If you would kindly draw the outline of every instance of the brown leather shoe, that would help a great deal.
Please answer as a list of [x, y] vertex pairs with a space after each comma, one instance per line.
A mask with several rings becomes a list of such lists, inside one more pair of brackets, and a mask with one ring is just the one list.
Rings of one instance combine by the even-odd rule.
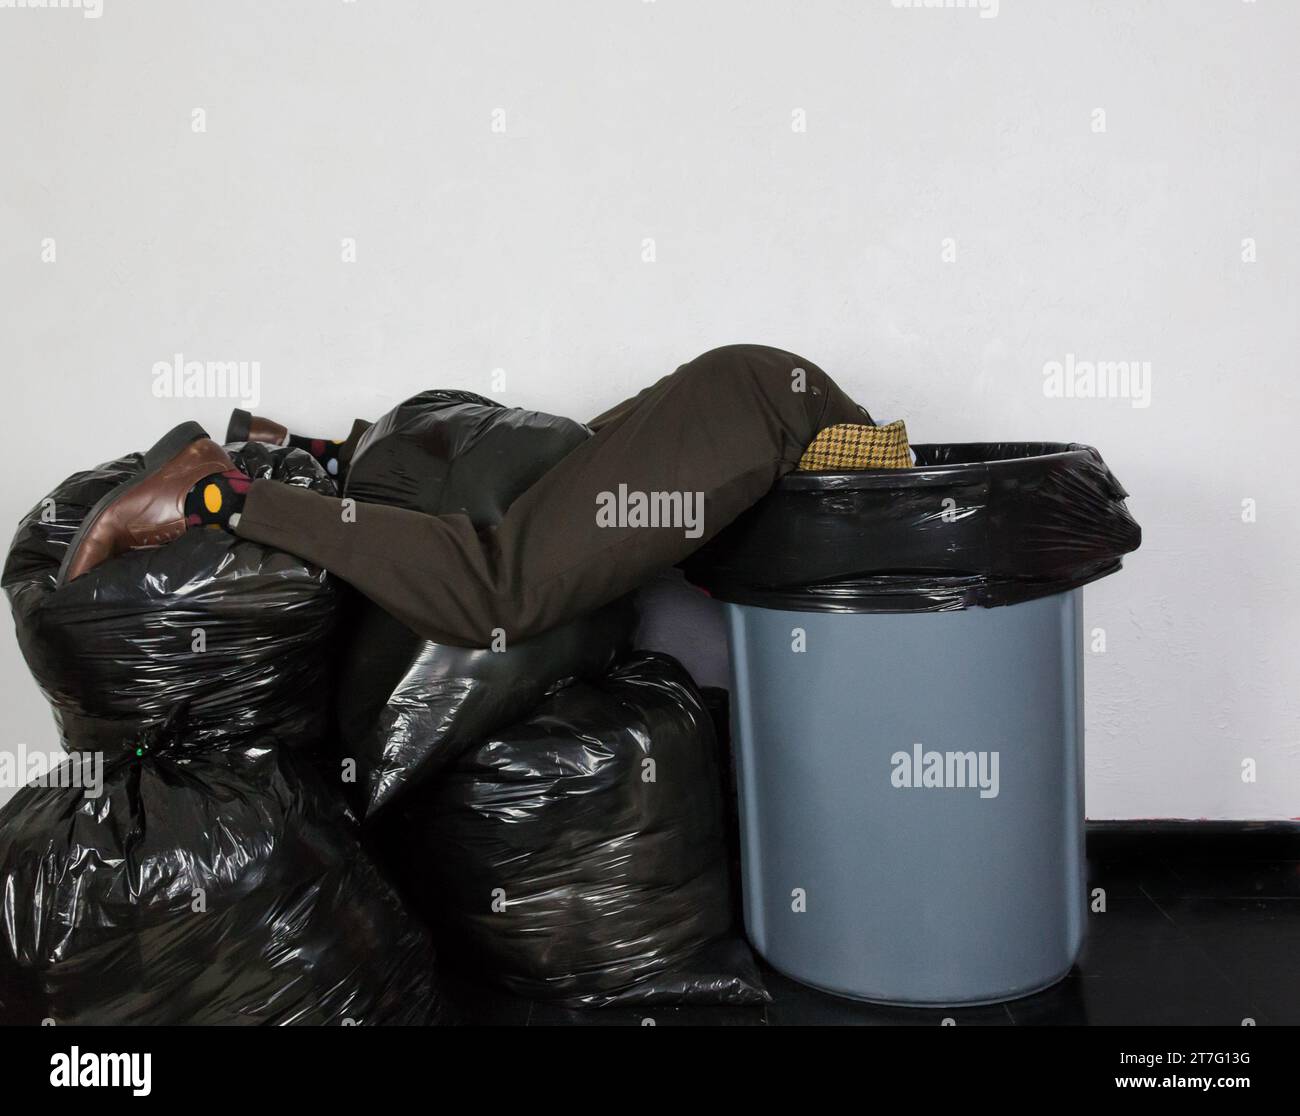
[[211, 440], [199, 424], [189, 421], [173, 429], [144, 455], [144, 471], [106, 494], [92, 508], [73, 537], [62, 562], [56, 584], [62, 586], [104, 562], [128, 550], [155, 547], [178, 539], [186, 530], [185, 501], [190, 489], [202, 478], [235, 468], [223, 448]]
[[226, 432], [225, 444], [253, 441], [280, 446], [287, 444], [289, 432], [286, 427], [269, 419], [253, 415], [248, 411], [236, 408], [232, 412]]

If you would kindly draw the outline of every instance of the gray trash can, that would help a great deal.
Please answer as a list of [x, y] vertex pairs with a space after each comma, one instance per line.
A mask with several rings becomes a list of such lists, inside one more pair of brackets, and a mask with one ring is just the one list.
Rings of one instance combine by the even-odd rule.
[[1071, 444], [1017, 443], [916, 447], [917, 469], [846, 474], [794, 474], [690, 561], [687, 574], [725, 602], [731, 657], [733, 738], [740, 808], [745, 923], [754, 947], [777, 969], [805, 983], [845, 996], [908, 1005], [975, 1004], [1030, 994], [1065, 976], [1079, 953], [1087, 921], [1083, 826], [1083, 693], [1081, 585], [1113, 571], [1141, 539], [1121, 488], [1094, 450]]

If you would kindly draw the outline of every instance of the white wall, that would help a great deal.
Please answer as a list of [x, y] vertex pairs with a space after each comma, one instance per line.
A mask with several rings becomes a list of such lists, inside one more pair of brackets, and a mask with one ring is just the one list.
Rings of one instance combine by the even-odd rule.
[[[1233, 0], [1003, 0], [994, 19], [969, 10], [899, 10], [887, 0], [355, 0], [105, 0], [98, 20], [70, 10], [8, 10], [0, 3], [0, 364], [6, 396], [0, 457], [0, 523], [11, 523], [67, 472], [150, 443], [168, 426], [191, 416], [221, 432], [230, 400], [158, 400], [151, 394], [153, 363], [172, 358], [260, 361], [263, 411], [309, 433], [332, 433], [429, 385], [489, 390], [492, 369], [507, 371], [506, 401], [586, 418], [701, 350], [737, 339], [779, 344], [819, 362], [882, 418], [905, 417], [915, 440], [1074, 439], [1097, 445], [1127, 488], [1147, 541], [1121, 574], [1087, 591], [1087, 624], [1106, 629], [1107, 651], [1088, 656], [1089, 815], [1272, 818], [1300, 815], [1296, 458], [1300, 172], [1300, 4]], [[1079, 359], [1150, 361], [1151, 403], [1046, 398], [1043, 365], [1072, 353]], [[0, 641], [1, 747], [52, 745], [50, 718], [6, 630]], [[340, 262], [341, 238], [357, 238], [357, 262]], [[1258, 762], [1258, 782], [1242, 782], [1243, 759]], [[56, 239], [57, 262], [42, 262], [42, 239]], [[1257, 501], [1257, 523], [1241, 522], [1245, 498]], [[1257, 262], [1242, 262], [1245, 237], [1256, 238]], [[193, 109], [206, 110], [206, 133], [192, 131]], [[654, 238], [658, 259], [643, 263], [643, 239]], [[941, 259], [944, 238], [956, 240], [956, 262]]]

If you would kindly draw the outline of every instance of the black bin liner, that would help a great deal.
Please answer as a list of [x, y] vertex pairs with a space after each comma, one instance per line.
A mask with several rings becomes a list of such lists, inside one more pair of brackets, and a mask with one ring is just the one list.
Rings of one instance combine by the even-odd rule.
[[578, 683], [548, 698], [527, 718], [482, 740], [432, 785], [414, 793], [385, 837], [399, 878], [413, 903], [446, 936], [445, 956], [470, 966], [519, 995], [580, 1006], [681, 1003], [759, 1003], [768, 999], [749, 949], [732, 934], [735, 920], [716, 739], [712, 721], [694, 684], [681, 666], [666, 655], [638, 654], [601, 680]]
[[[0, 582], [12, 605], [19, 646], [37, 682], [51, 704], [65, 748], [113, 752], [133, 748], [139, 734], [168, 723], [178, 708], [188, 708], [187, 746], [204, 747], [254, 736], [315, 744], [329, 731], [330, 634], [336, 619], [336, 587], [323, 570], [293, 556], [215, 529], [191, 530], [165, 547], [127, 552], [56, 590], [58, 569], [74, 532], [100, 496], [142, 470], [142, 455], [134, 454], [70, 477], [23, 518], [13, 539]], [[334, 494], [334, 483], [306, 451], [250, 443], [229, 448], [235, 464], [253, 476]]]
[[[356, 761], [357, 807], [370, 819], [407, 787], [428, 778], [482, 736], [518, 718], [550, 692], [576, 679], [602, 674], [629, 645], [636, 618], [631, 602], [620, 602], [502, 650], [462, 648], [424, 640], [370, 601], [358, 601], [352, 610], [339, 687], [339, 730], [344, 757]], [[346, 495], [361, 501], [390, 504], [433, 515], [464, 514], [480, 529], [497, 524], [511, 503], [555, 463], [591, 435], [584, 426], [563, 418], [504, 406], [469, 392], [433, 389], [411, 398], [374, 423], [359, 442], [347, 475]]]
[[339, 736], [345, 756], [356, 761], [356, 804], [366, 817], [374, 817], [410, 784], [431, 778], [465, 748], [490, 732], [523, 716], [545, 696], [579, 678], [600, 675], [628, 647], [635, 620], [631, 602], [621, 601], [500, 651], [444, 645], [425, 640], [383, 610], [368, 603], [358, 607], [355, 622], [347, 624], [349, 635], [339, 686]]
[[[121, 1024], [429, 1024], [450, 1021], [435, 975], [433, 947], [427, 929], [404, 911], [395, 893], [360, 847], [345, 809], [297, 750], [235, 743], [211, 752], [151, 740], [140, 755], [118, 756], [104, 771], [102, 796], [91, 798], [78, 786], [27, 786], [0, 811], [0, 1024]], [[89, 763], [90, 756], [78, 756], [63, 765]]]
[[765, 497], [683, 563], [688, 578], [724, 601], [803, 611], [939, 611], [1013, 604], [1075, 588], [1119, 570], [1122, 556], [1140, 546], [1141, 531], [1124, 504], [1127, 493], [1094, 448], [1072, 443], [1008, 442], [915, 445], [916, 466], [911, 469], [789, 473]]

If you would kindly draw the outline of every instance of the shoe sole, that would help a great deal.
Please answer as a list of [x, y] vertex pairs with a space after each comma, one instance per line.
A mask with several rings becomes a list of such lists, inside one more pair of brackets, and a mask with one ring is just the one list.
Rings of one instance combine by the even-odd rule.
[[161, 439], [143, 455], [144, 467], [141, 473], [110, 490], [95, 503], [73, 536], [59, 568], [56, 580], [56, 589], [66, 584], [66, 574], [84, 536], [94, 525], [106, 509], [125, 493], [151, 477], [194, 441], [208, 437], [207, 431], [199, 424], [191, 421], [179, 425]]

